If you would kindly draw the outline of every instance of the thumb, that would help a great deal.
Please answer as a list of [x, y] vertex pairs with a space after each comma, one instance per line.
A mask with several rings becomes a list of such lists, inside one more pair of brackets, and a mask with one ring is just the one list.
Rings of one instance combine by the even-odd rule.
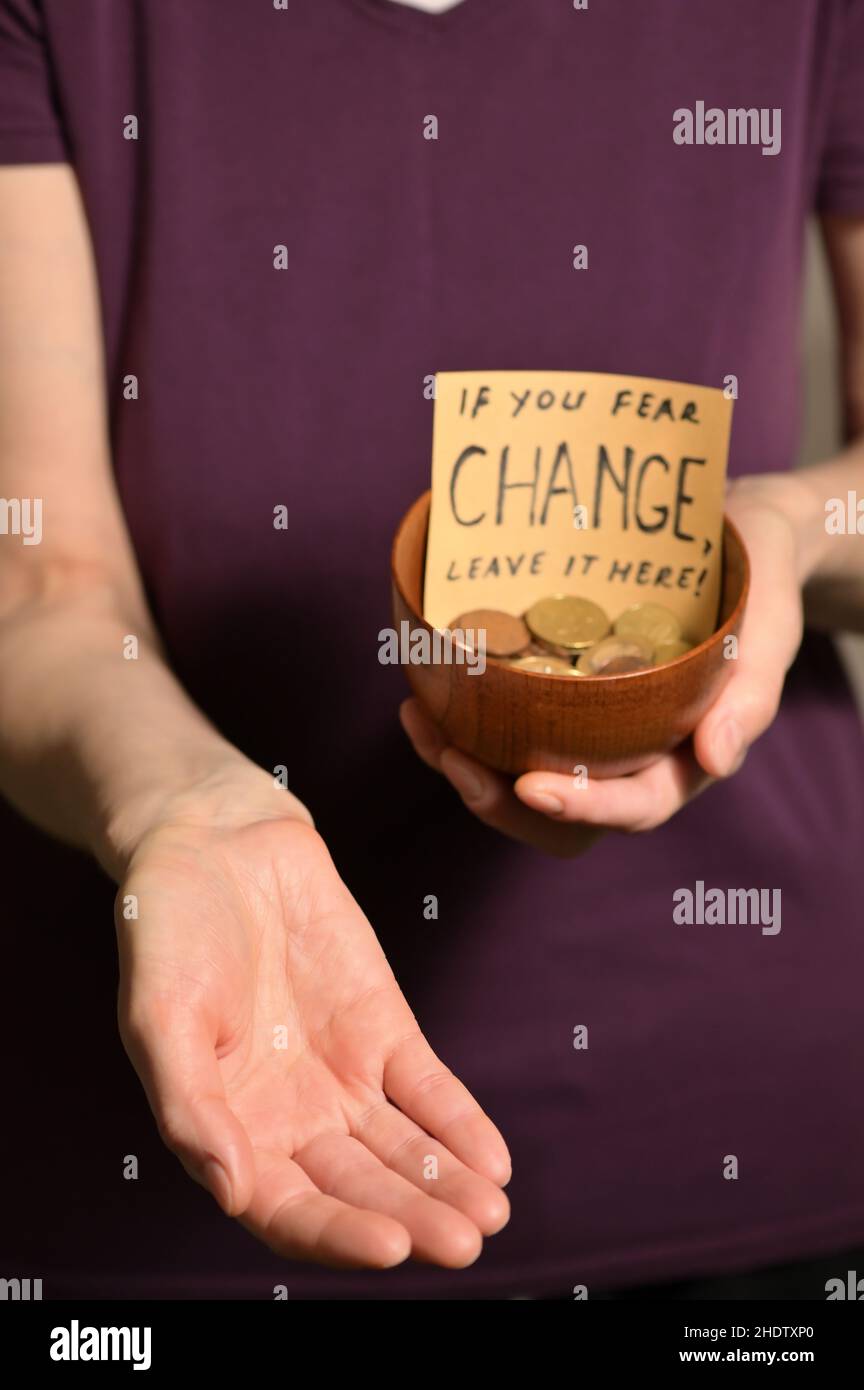
[[752, 558], [750, 591], [731, 677], [712, 708], [706, 713], [694, 734], [694, 749], [701, 766], [713, 777], [727, 776], [738, 769], [750, 745], [771, 725], [777, 713], [787, 672], [800, 645], [803, 629], [802, 602], [793, 538], [784, 519], [761, 509], [757, 517], [747, 512], [734, 516]]
[[181, 1003], [166, 1008], [163, 1000], [157, 1005], [139, 1005], [126, 1021], [120, 1020], [123, 1044], [142, 1082], [163, 1142], [180, 1160], [188, 1175], [209, 1190], [225, 1213], [234, 1217], [245, 1210], [251, 1200], [255, 1181], [254, 1155], [247, 1133], [227, 1103], [224, 1085], [216, 1057], [216, 1031], [200, 1006]]

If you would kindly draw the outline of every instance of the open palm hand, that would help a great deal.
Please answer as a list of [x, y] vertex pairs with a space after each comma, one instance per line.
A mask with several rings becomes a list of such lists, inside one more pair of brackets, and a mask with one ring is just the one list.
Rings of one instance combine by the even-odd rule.
[[[504, 1226], [510, 1209], [501, 1187], [509, 1178], [508, 1152], [494, 1125], [425, 1041], [370, 925], [344, 886], [317, 831], [297, 819], [252, 819], [244, 825], [164, 825], [141, 842], [118, 898], [121, 1036], [148, 1094], [162, 1136], [190, 1173], [254, 1234], [284, 1256], [335, 1265], [392, 1266], [409, 1256], [458, 1268], [476, 1259], [485, 1236]], [[122, 906], [136, 900], [138, 917], [127, 921]]]

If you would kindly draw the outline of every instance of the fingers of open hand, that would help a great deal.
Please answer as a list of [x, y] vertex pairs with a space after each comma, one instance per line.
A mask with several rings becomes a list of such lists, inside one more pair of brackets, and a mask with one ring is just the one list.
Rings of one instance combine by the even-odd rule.
[[386, 1062], [384, 1070], [384, 1092], [407, 1117], [440, 1142], [462, 1163], [494, 1184], [502, 1187], [510, 1180], [511, 1168], [508, 1150], [500, 1133], [466, 1088], [438, 1058], [421, 1033], [417, 1032], [398, 1046]]
[[[499, 1176], [509, 1174], [509, 1161], [500, 1135], [460, 1083], [446, 1072], [447, 1085], [438, 1084], [442, 1071], [424, 1040], [406, 1045], [393, 1056], [393, 1097], [401, 1096], [408, 1108], [404, 1114], [384, 1100], [367, 1111], [356, 1136], [328, 1133], [309, 1141], [290, 1158], [284, 1151], [268, 1166], [267, 1156], [253, 1151], [245, 1130], [227, 1104], [212, 1041], [200, 1016], [186, 1010], [171, 1017], [140, 1009], [123, 1027], [124, 1040], [145, 1085], [164, 1142], [175, 1153], [190, 1176], [210, 1190], [224, 1209], [283, 1256], [339, 1266], [386, 1268], [412, 1257], [456, 1268], [472, 1263], [480, 1252], [483, 1236], [499, 1230], [509, 1215], [507, 1200], [494, 1181], [469, 1167], [470, 1156]], [[425, 1114], [461, 1153], [429, 1136], [416, 1120]]]
[[287, 1259], [309, 1261], [337, 1268], [389, 1268], [404, 1261], [411, 1252], [411, 1236], [403, 1224], [379, 1210], [362, 1207], [320, 1190], [299, 1163], [280, 1152], [273, 1155], [258, 1154], [259, 1170], [258, 1184], [252, 1202], [240, 1218], [241, 1224], [278, 1254]]
[[444, 1203], [463, 1213], [483, 1235], [495, 1235], [509, 1220], [509, 1202], [499, 1186], [461, 1162], [445, 1147], [383, 1097], [365, 1113], [355, 1127], [355, 1136], [389, 1168], [439, 1202]]
[[476, 1259], [482, 1247], [482, 1236], [476, 1224], [453, 1206], [437, 1200], [381, 1161], [366, 1145], [349, 1134], [329, 1132], [315, 1137], [295, 1154], [295, 1159], [319, 1190], [356, 1208], [379, 1213], [393, 1220], [408, 1232], [412, 1258], [448, 1267], [464, 1267]]
[[398, 1047], [385, 1067], [384, 1086], [393, 1103], [383, 1094], [357, 1114], [350, 1134], [329, 1130], [306, 1140], [293, 1154], [256, 1152], [258, 1179], [253, 1200], [241, 1218], [244, 1225], [285, 1257], [334, 1265], [385, 1268], [410, 1256], [451, 1268], [462, 1268], [477, 1259], [484, 1236], [498, 1232], [509, 1218], [509, 1204], [498, 1183], [510, 1177], [509, 1157], [501, 1136], [464, 1087], [442, 1065], [419, 1033]]

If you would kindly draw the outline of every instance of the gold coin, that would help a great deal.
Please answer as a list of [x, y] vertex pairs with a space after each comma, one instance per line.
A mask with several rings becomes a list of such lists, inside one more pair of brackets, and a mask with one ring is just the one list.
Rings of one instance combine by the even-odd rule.
[[514, 659], [509, 664], [515, 668], [540, 674], [548, 675], [552, 674], [572, 676], [578, 674], [568, 661], [550, 654], [543, 656], [533, 655]]
[[578, 652], [594, 644], [609, 632], [610, 624], [606, 613], [596, 603], [571, 595], [553, 595], [534, 602], [525, 615], [525, 621], [535, 639], [550, 651], [563, 656]]
[[646, 602], [632, 605], [623, 611], [616, 620], [614, 626], [615, 634], [622, 637], [640, 636], [649, 640], [655, 647], [662, 643], [679, 641], [681, 637], [681, 626], [677, 617], [668, 609], [658, 604]]
[[505, 657], [514, 656], [528, 649], [530, 642], [530, 634], [524, 622], [521, 618], [499, 610], [481, 609], [462, 614], [450, 624], [450, 629], [470, 630], [476, 635], [480, 631], [485, 631], [485, 652], [492, 657]]
[[652, 665], [653, 645], [643, 637], [624, 638], [616, 636], [610, 636], [582, 653], [578, 659], [577, 666], [582, 675], [593, 676], [623, 674], [646, 669]]
[[660, 665], [673, 660], [682, 655], [692, 650], [692, 644], [684, 640], [679, 640], [660, 643], [655, 649], [654, 656], [654, 665]]

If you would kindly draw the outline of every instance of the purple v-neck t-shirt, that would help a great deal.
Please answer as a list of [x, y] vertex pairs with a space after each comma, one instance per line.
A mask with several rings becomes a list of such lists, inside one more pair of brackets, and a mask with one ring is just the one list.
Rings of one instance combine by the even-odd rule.
[[[372, 0], [115, 0], [0, 0], [0, 161], [73, 161], [81, 183], [101, 277], [117, 481], [149, 595], [175, 669], [206, 712], [263, 767], [285, 765], [382, 943], [431, 1043], [500, 1125], [513, 1151], [512, 1220], [470, 1270], [347, 1274], [283, 1262], [225, 1217], [162, 1147], [115, 1032], [111, 887], [89, 863], [8, 816], [5, 949], [3, 1089], [13, 1144], [4, 1145], [4, 1271], [43, 1277], [45, 1294], [270, 1297], [277, 1283], [296, 1296], [522, 1296], [720, 1273], [842, 1249], [864, 1240], [864, 1166], [861, 861], [864, 838], [864, 744], [853, 702], [829, 641], [811, 636], [789, 678], [780, 716], [737, 774], [648, 836], [609, 835], [580, 861], [552, 860], [485, 829], [414, 755], [396, 721], [405, 681], [378, 661], [378, 630], [389, 622], [388, 548], [401, 513], [429, 483], [432, 409], [423, 381], [441, 369], [579, 369], [738, 385], [730, 473], [789, 469], [801, 416], [796, 351], [805, 217], [814, 209], [864, 215], [864, 5], [858, 0], [609, 1], [578, 11], [565, 0], [470, 0], [440, 16]], [[782, 927], [675, 925], [672, 893], [696, 885], [782, 890]], [[705, 106], [782, 110], [782, 149], [675, 143], [672, 113]], [[573, 245], [589, 247], [589, 269], [573, 270]], [[138, 1181], [122, 1179], [126, 1154], [139, 1156]], [[123, 399], [126, 375], [138, 376], [138, 399]], [[438, 920], [423, 917], [426, 895], [438, 896]], [[287, 531], [272, 526], [276, 505], [288, 507]], [[438, 116], [438, 140], [423, 138], [427, 115]]]

